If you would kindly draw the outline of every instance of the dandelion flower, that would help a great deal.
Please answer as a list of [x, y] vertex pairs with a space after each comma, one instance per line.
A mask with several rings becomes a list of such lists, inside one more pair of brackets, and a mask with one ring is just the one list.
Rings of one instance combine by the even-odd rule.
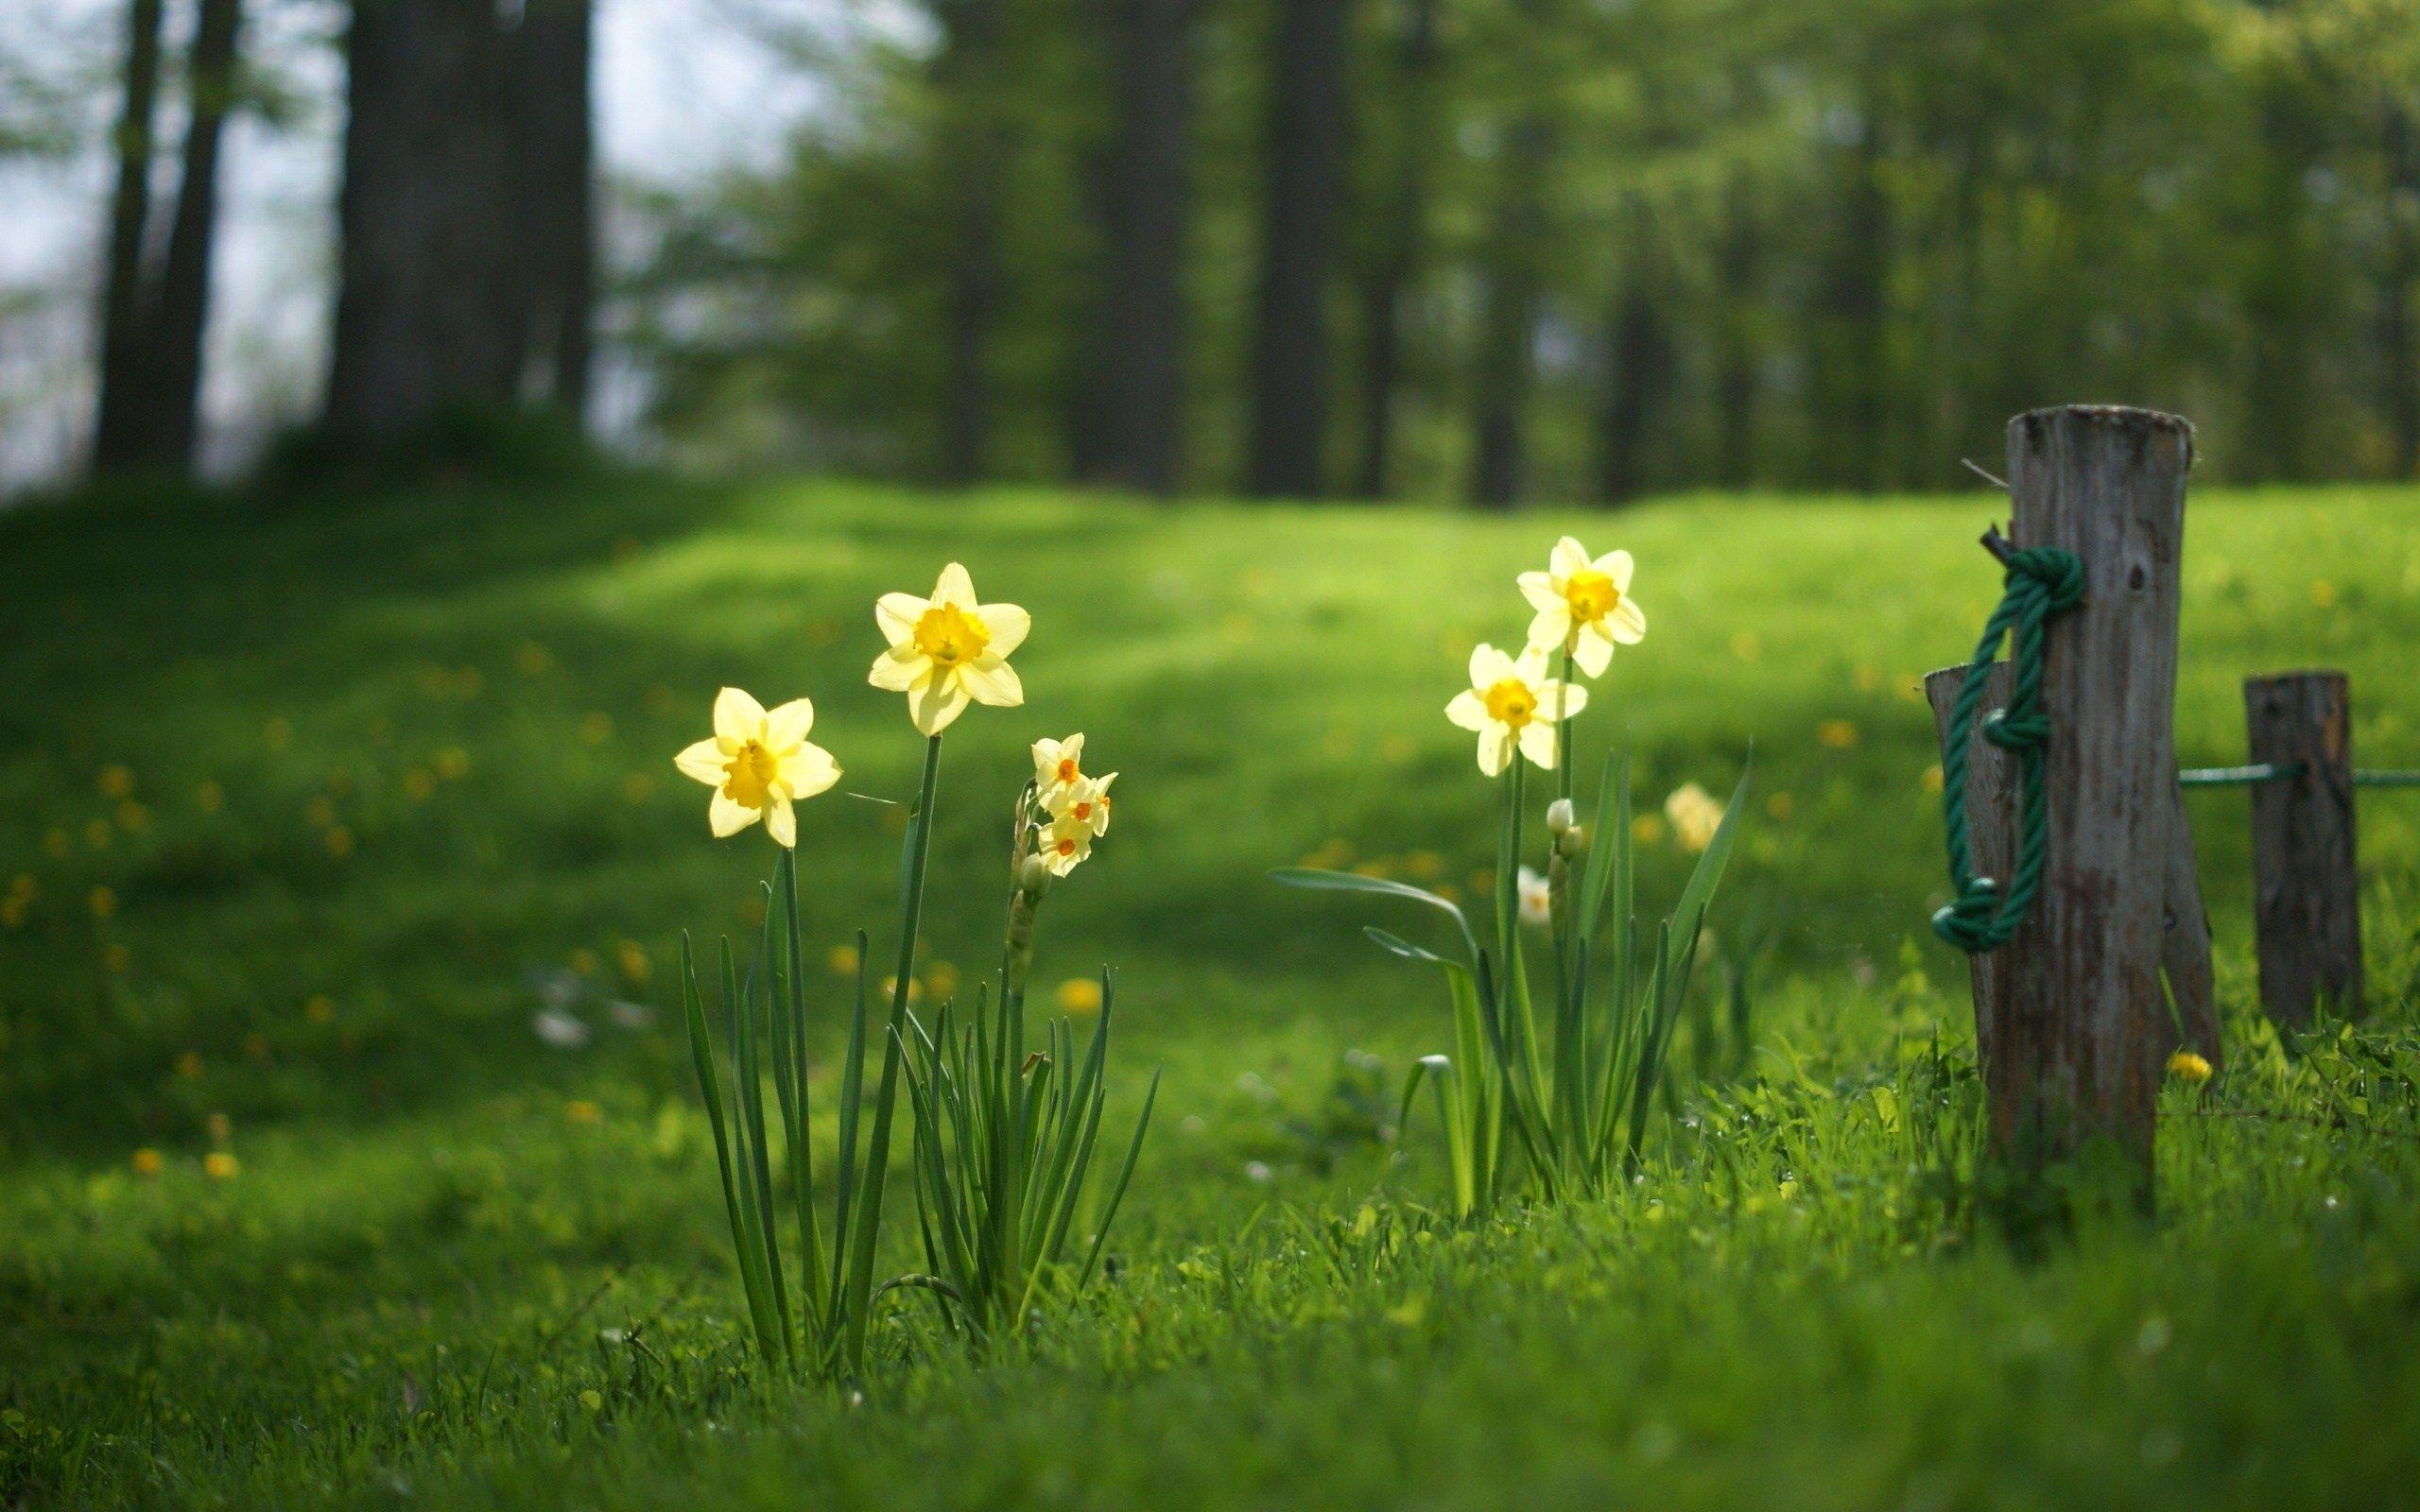
[[204, 1173], [210, 1179], [221, 1181], [232, 1179], [238, 1174], [240, 1167], [236, 1156], [225, 1151], [213, 1151], [204, 1156], [203, 1166]]
[[148, 1177], [159, 1176], [164, 1167], [164, 1160], [160, 1151], [154, 1148], [146, 1147], [134, 1151], [131, 1158], [131, 1165], [137, 1175]]
[[1548, 571], [1522, 573], [1517, 583], [1537, 612], [1530, 629], [1529, 644], [1542, 651], [1569, 650], [1582, 672], [1592, 678], [1604, 674], [1616, 644], [1635, 644], [1644, 637], [1646, 619], [1629, 593], [1634, 573], [1632, 554], [1618, 550], [1592, 559], [1576, 538], [1561, 538], [1551, 551]]
[[1068, 817], [1054, 818], [1042, 832], [1036, 852], [1053, 876], [1064, 877], [1090, 856], [1097, 833], [1090, 824]]
[[1055, 1004], [1063, 1012], [1074, 1014], [1088, 1014], [1099, 1011], [1103, 999], [1101, 986], [1096, 978], [1079, 977], [1063, 980], [1055, 991]]
[[714, 707], [714, 736], [684, 748], [674, 760], [682, 773], [716, 788], [709, 809], [710, 829], [717, 837], [727, 837], [762, 818], [775, 842], [788, 849], [796, 846], [793, 800], [820, 794], [837, 783], [841, 772], [828, 751], [806, 741], [814, 718], [809, 700], [795, 699], [769, 712], [744, 691], [727, 686], [719, 692]]
[[1699, 784], [1693, 782], [1685, 784], [1668, 796], [1664, 805], [1665, 816], [1683, 847], [1692, 852], [1703, 852], [1710, 846], [1725, 816], [1724, 806]]
[[2213, 1074], [2213, 1068], [2206, 1058], [2190, 1050], [2180, 1049], [2169, 1057], [2167, 1067], [2168, 1074], [2191, 1086], [2207, 1082]]
[[978, 604], [966, 568], [954, 562], [943, 568], [929, 600], [903, 593], [885, 593], [876, 603], [876, 620], [891, 645], [873, 663], [869, 679], [875, 687], [907, 694], [911, 720], [922, 733], [936, 736], [959, 716], [970, 700], [996, 707], [1013, 707], [1023, 703], [1021, 680], [1006, 660], [1027, 637], [1030, 618], [1023, 608], [1008, 604]]
[[1473, 651], [1468, 668], [1471, 687], [1449, 702], [1445, 714], [1457, 727], [1478, 733], [1478, 760], [1480, 770], [1491, 778], [1503, 772], [1512, 760], [1515, 747], [1534, 765], [1550, 770], [1558, 759], [1553, 726], [1585, 708], [1586, 690], [1546, 677], [1546, 649], [1532, 644], [1515, 659], [1484, 643]]

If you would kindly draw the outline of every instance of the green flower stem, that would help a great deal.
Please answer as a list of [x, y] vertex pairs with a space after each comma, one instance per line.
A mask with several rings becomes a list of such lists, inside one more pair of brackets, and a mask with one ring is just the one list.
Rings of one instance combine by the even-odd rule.
[[901, 900], [901, 938], [883, 1061], [865, 1162], [863, 1193], [852, 1220], [847, 1320], [841, 1355], [850, 1373], [862, 1373], [881, 1208], [888, 1164], [890, 1129], [918, 938], [942, 738], [937, 732], [929, 739], [906, 866]]

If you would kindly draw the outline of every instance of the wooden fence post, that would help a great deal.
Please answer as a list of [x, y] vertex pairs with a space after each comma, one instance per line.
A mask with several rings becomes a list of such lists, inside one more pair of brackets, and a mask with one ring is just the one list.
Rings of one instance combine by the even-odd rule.
[[2259, 988], [2264, 1010], [2281, 1029], [2308, 1028], [2322, 1005], [2336, 1016], [2358, 1016], [2364, 1003], [2347, 678], [2340, 672], [2320, 671], [2251, 678], [2244, 684], [2251, 761], [2301, 766], [2292, 778], [2254, 783], [2251, 790]]
[[[2224, 1063], [2216, 1010], [2211, 935], [2198, 876], [2198, 860], [2179, 785], [2169, 782], [2170, 833], [2164, 887], [2161, 966], [2176, 1014], [2173, 1025], [2164, 1014], [2158, 1025], [2162, 1057], [2181, 1044], [2204, 1057], [2215, 1070]], [[1967, 812], [1973, 866], [1978, 874], [2006, 879], [2012, 868], [2016, 764], [2008, 753], [1979, 736], [1970, 740]], [[1979, 1063], [1988, 1066], [1996, 1051], [1994, 1028], [2003, 979], [1995, 963], [1996, 952], [1969, 954]], [[1923, 685], [1946, 758], [1947, 721], [1967, 670], [1963, 665], [1927, 673]], [[2006, 706], [2012, 669], [2004, 661], [1989, 672], [1979, 712], [1987, 714]]]
[[2135, 1200], [2150, 1202], [2155, 1107], [2165, 1063], [2160, 967], [2176, 805], [2172, 729], [2185, 489], [2192, 453], [2190, 424], [2172, 416], [2119, 407], [2068, 406], [2019, 415], [2008, 427], [2014, 538], [2020, 547], [2064, 547], [2083, 563], [2083, 600], [2049, 627], [2040, 701], [2052, 731], [2047, 752], [2049, 863], [2027, 923], [2003, 949], [2001, 998], [1986, 1087], [1994, 1148], [2022, 1174], [2108, 1140], [2128, 1159]]

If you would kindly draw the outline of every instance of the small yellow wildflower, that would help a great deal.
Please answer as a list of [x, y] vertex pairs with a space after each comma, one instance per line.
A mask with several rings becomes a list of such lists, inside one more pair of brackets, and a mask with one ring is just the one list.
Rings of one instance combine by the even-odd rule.
[[598, 968], [598, 960], [595, 952], [585, 947], [575, 947], [567, 953], [565, 957], [566, 969], [578, 975], [590, 976], [595, 975]]
[[333, 1021], [337, 1013], [332, 998], [324, 994], [313, 994], [305, 1001], [304, 1009], [306, 1017], [315, 1023], [325, 1023]]
[[573, 1123], [582, 1125], [595, 1125], [600, 1123], [603, 1117], [603, 1111], [598, 1104], [591, 1100], [576, 1099], [567, 1103], [564, 1109], [566, 1118]]
[[1789, 792], [1776, 792], [1769, 796], [1766, 804], [1766, 810], [1769, 816], [1777, 821], [1789, 820], [1796, 811], [1794, 798]]
[[233, 1129], [232, 1120], [226, 1113], [214, 1111], [205, 1118], [205, 1127], [211, 1139], [216, 1143], [223, 1143], [231, 1138]]
[[176, 1063], [176, 1074], [182, 1079], [199, 1079], [204, 1073], [204, 1059], [198, 1051], [188, 1050], [180, 1055]]
[[138, 1176], [152, 1177], [159, 1176], [164, 1168], [164, 1160], [160, 1151], [154, 1148], [146, 1147], [134, 1151], [131, 1157], [131, 1167]]
[[2332, 608], [2338, 600], [2338, 590], [2332, 582], [2323, 579], [2314, 581], [2311, 586], [2311, 598], [2315, 607], [2324, 610]]
[[334, 799], [326, 795], [319, 795], [312, 798], [306, 806], [306, 818], [315, 827], [324, 829], [335, 824], [337, 817], [337, 811]]
[[1064, 877], [1090, 856], [1096, 833], [1090, 824], [1069, 817], [1054, 818], [1040, 833], [1036, 850], [1053, 876]]
[[105, 797], [115, 799], [122, 799], [131, 795], [135, 785], [134, 776], [128, 766], [113, 764], [103, 767], [97, 775], [96, 783], [99, 792]]
[[1940, 794], [1944, 789], [1945, 780], [1943, 768], [1939, 763], [1928, 765], [1921, 775], [1920, 783], [1924, 791], [1929, 794]]
[[954, 995], [960, 980], [960, 975], [954, 964], [946, 960], [936, 960], [929, 963], [925, 969], [925, 983], [932, 998], [939, 1001], [946, 1001]]
[[2213, 1068], [2207, 1059], [2192, 1051], [2180, 1048], [2169, 1058], [2166, 1067], [2169, 1075], [2187, 1084], [2198, 1085], [2207, 1082], [2213, 1074]]
[[1068, 978], [1060, 984], [1054, 994], [1057, 1006], [1063, 1012], [1074, 1014], [1088, 1014], [1099, 1011], [1102, 1005], [1102, 991], [1100, 984], [1097, 979], [1086, 977]]
[[424, 768], [414, 767], [406, 772], [402, 784], [406, 795], [414, 801], [424, 801], [433, 795], [436, 785], [436, 780], [433, 774]]
[[1478, 764], [1485, 776], [1498, 776], [1511, 765], [1515, 749], [1541, 768], [1552, 769], [1557, 757], [1554, 725], [1584, 709], [1588, 692], [1547, 677], [1547, 650], [1532, 644], [1514, 659], [1483, 643], [1473, 651], [1468, 668], [1470, 687], [1449, 702], [1445, 713], [1453, 725], [1478, 734]]
[[113, 917], [118, 910], [118, 899], [113, 890], [105, 885], [93, 886], [88, 895], [88, 907], [95, 919], [106, 920]]
[[351, 855], [355, 848], [355, 836], [350, 829], [340, 824], [330, 827], [324, 834], [324, 844], [329, 854], [336, 859], [343, 859]]
[[467, 751], [457, 747], [441, 749], [433, 758], [433, 764], [440, 778], [449, 781], [458, 781], [468, 775], [471, 764]]
[[788, 849], [797, 843], [793, 800], [821, 793], [837, 783], [841, 772], [828, 751], [805, 740], [813, 722], [813, 705], [802, 697], [769, 712], [745, 691], [726, 686], [714, 704], [714, 736], [684, 748], [674, 760], [681, 772], [716, 788], [709, 809], [710, 829], [717, 837], [727, 837], [762, 818], [775, 842]]
[[1692, 852], [1703, 852], [1711, 845], [1725, 816], [1725, 806], [1692, 781], [1670, 794], [1664, 804], [1664, 812], [1683, 848]]
[[151, 813], [148, 807], [137, 801], [129, 800], [120, 804], [115, 814], [116, 822], [120, 828], [133, 834], [148, 830], [151, 820]]
[[1646, 631], [1646, 619], [1629, 593], [1634, 567], [1630, 552], [1617, 550], [1593, 559], [1575, 538], [1564, 536], [1551, 549], [1548, 571], [1521, 573], [1517, 584], [1536, 612], [1529, 632], [1529, 645], [1544, 652], [1568, 650], [1586, 677], [1600, 677], [1609, 665], [1616, 644], [1637, 644]]
[[1823, 721], [1818, 725], [1816, 732], [1819, 743], [1832, 749], [1846, 749], [1854, 747], [1858, 744], [1858, 734], [1857, 726], [1847, 719], [1835, 718]]
[[1015, 707], [1024, 701], [1021, 680], [1006, 660], [1028, 636], [1030, 616], [1017, 605], [978, 603], [967, 569], [953, 561], [942, 570], [929, 599], [903, 593], [885, 593], [876, 603], [876, 621], [891, 644], [873, 664], [868, 680], [875, 687], [907, 695], [911, 721], [925, 735], [938, 735], [959, 715], [970, 700], [995, 707]]
[[0, 900], [0, 926], [11, 929], [22, 927], [29, 913], [29, 900], [26, 897], [12, 895]]
[[652, 964], [647, 951], [635, 941], [625, 939], [616, 945], [617, 964], [625, 979], [634, 985], [644, 986], [652, 976]]
[[1651, 845], [1660, 843], [1666, 833], [1665, 821], [1654, 814], [1638, 814], [1632, 820], [1632, 836], [1637, 844]]
[[858, 970], [860, 961], [858, 953], [854, 946], [840, 945], [832, 948], [827, 956], [828, 965], [834, 973], [844, 976], [854, 974]]
[[203, 1161], [204, 1175], [211, 1179], [221, 1181], [233, 1179], [240, 1172], [240, 1166], [235, 1155], [226, 1151], [212, 1151], [205, 1155]]

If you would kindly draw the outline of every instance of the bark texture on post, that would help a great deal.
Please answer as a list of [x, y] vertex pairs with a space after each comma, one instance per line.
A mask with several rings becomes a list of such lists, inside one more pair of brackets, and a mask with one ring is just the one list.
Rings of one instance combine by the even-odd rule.
[[[2160, 964], [2175, 1011], [2174, 1023], [2164, 1013], [2158, 1022], [2160, 1054], [2164, 1057], [2181, 1042], [2219, 1068], [2224, 1063], [2216, 1012], [2211, 935], [2198, 878], [2198, 855], [2182, 804], [2182, 789], [2172, 780], [2169, 786], [2171, 810]], [[1970, 745], [1967, 809], [1972, 863], [1978, 874], [2005, 879], [2012, 873], [2017, 766], [2011, 755], [1979, 736]], [[1994, 1025], [2005, 979], [1996, 966], [1996, 951], [1969, 954], [1979, 1064], [1988, 1066], [1996, 1052]], [[1923, 684], [1946, 757], [1947, 722], [1967, 669], [1962, 665], [1928, 673]], [[2006, 707], [2012, 669], [2003, 662], [1990, 672], [1979, 712], [1985, 715]]]
[[2168, 1035], [2159, 974], [2176, 805], [2172, 729], [2185, 489], [2192, 454], [2191, 426], [2175, 417], [2124, 407], [2073, 406], [2026, 413], [2009, 424], [2014, 537], [2021, 547], [2059, 546], [2080, 557], [2085, 576], [2083, 600], [2048, 630], [2041, 705], [2048, 717], [2048, 863], [2029, 919], [2005, 948], [2003, 1006], [1994, 1024], [1997, 1053], [1986, 1083], [1995, 1148], [2024, 1166], [2071, 1154], [2105, 1137], [2132, 1159], [2138, 1194], [2149, 1200], [2155, 1106]]
[[2357, 1015], [2362, 1008], [2363, 988], [2347, 679], [2339, 672], [2306, 672], [2250, 679], [2244, 684], [2252, 762], [2302, 765], [2291, 780], [2258, 782], [2251, 787], [2259, 991], [2265, 1011], [2282, 1028], [2308, 1028], [2322, 1004], [2336, 1016]]

